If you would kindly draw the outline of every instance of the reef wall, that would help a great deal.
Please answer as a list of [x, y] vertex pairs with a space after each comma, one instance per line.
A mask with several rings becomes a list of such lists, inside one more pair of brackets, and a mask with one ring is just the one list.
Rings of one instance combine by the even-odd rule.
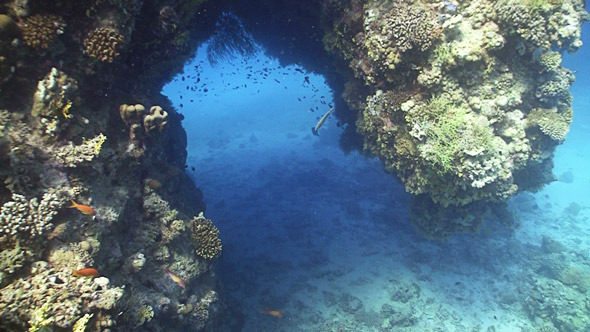
[[117, 331], [230, 330], [213, 268], [222, 248], [218, 230], [205, 216], [202, 195], [185, 173], [186, 136], [181, 124], [182, 117], [160, 93], [161, 87], [177, 73], [211, 32], [216, 13], [209, 14], [199, 0], [165, 2], [128, 0], [58, 1], [1, 1], [0, 15], [0, 331], [84, 331]]

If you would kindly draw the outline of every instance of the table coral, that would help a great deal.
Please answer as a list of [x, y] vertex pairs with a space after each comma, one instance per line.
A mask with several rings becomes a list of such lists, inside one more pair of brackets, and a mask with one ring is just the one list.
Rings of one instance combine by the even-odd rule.
[[558, 141], [564, 141], [569, 130], [570, 124], [572, 120], [572, 112], [562, 113], [558, 112], [556, 108], [548, 109], [540, 108], [536, 108], [527, 116], [527, 122], [529, 126], [538, 126], [543, 133], [553, 140]]

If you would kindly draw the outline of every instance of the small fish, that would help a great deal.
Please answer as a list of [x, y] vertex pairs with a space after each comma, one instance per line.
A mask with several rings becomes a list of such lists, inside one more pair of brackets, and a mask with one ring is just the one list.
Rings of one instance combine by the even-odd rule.
[[315, 136], [319, 136], [318, 131], [334, 109], [333, 107], [329, 109], [329, 111], [324, 114], [318, 121], [315, 127], [312, 127], [312, 132]]
[[82, 277], [94, 277], [98, 275], [99, 273], [97, 269], [90, 267], [86, 268], [84, 268], [77, 270], [73, 270], [72, 273], [73, 276]]
[[183, 288], [183, 290], [186, 286], [186, 284], [184, 280], [183, 280], [178, 276], [174, 273], [172, 272], [168, 269], [165, 270], [165, 271], [169, 276], [172, 280], [174, 282], [179, 286]]
[[279, 310], [271, 310], [270, 308], [266, 307], [266, 309], [263, 313], [263, 314], [267, 314], [277, 318], [281, 318], [283, 317], [283, 313]]
[[75, 208], [81, 212], [86, 215], [94, 215], [95, 213], [94, 209], [91, 207], [87, 205], [81, 204], [79, 204], [72, 200], [72, 205], [68, 207], [71, 208]]

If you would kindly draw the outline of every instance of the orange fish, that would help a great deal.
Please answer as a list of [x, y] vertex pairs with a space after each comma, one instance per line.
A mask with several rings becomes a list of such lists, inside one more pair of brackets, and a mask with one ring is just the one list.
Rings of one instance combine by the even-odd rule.
[[281, 318], [283, 317], [283, 313], [279, 310], [272, 310], [268, 307], [266, 307], [266, 309], [263, 313], [263, 314], [267, 314], [277, 318]]
[[91, 207], [87, 205], [81, 204], [79, 204], [72, 200], [72, 205], [68, 207], [71, 208], [75, 208], [81, 212], [86, 215], [94, 215], [95, 213], [94, 209]]
[[187, 287], [186, 286], [186, 284], [184, 280], [183, 280], [178, 276], [174, 273], [172, 272], [168, 269], [165, 270], [165, 271], [174, 282], [179, 286], [183, 288]]
[[72, 274], [73, 276], [84, 277], [94, 277], [98, 275], [99, 273], [97, 269], [90, 267], [86, 268], [85, 268], [77, 270], [73, 270]]

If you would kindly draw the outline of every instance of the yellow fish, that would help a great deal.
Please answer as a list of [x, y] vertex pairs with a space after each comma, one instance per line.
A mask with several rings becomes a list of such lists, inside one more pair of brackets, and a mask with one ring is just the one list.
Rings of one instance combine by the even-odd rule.
[[165, 271], [169, 276], [172, 280], [174, 282], [179, 286], [185, 289], [186, 285], [185, 281], [180, 278], [179, 276], [172, 272], [168, 269], [165, 270]]

